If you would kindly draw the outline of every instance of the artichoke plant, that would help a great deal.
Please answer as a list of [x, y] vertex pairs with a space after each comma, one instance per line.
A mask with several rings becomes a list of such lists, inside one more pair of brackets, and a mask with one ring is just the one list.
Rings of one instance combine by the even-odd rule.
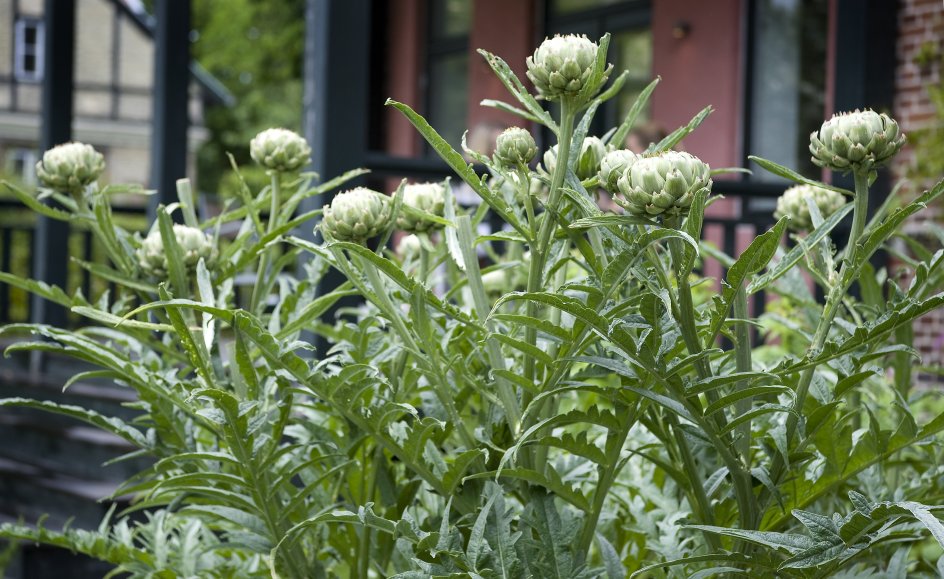
[[78, 194], [87, 186], [97, 180], [104, 170], [105, 166], [104, 157], [90, 145], [77, 142], [70, 142], [52, 148], [44, 153], [42, 158], [36, 165], [37, 177], [44, 186], [57, 191]]
[[790, 216], [788, 226], [796, 231], [812, 231], [813, 225], [807, 199], [812, 199], [824, 220], [834, 213], [845, 204], [845, 198], [838, 192], [820, 187], [809, 185], [796, 185], [786, 190], [777, 200], [777, 207], [774, 215], [778, 220], [784, 216]]
[[503, 131], [496, 139], [495, 155], [499, 162], [508, 167], [514, 167], [519, 165], [527, 165], [534, 158], [538, 151], [536, 143], [530, 132], [520, 127], [511, 127]]
[[836, 171], [848, 172], [850, 170], [870, 171], [887, 164], [894, 155], [898, 153], [905, 141], [905, 136], [901, 133], [897, 122], [887, 115], [870, 110], [856, 111], [849, 113], [840, 113], [823, 123], [820, 129], [811, 133], [809, 149], [812, 155], [812, 160], [816, 165]]
[[307, 165], [310, 161], [311, 148], [303, 137], [292, 131], [280, 128], [271, 128], [257, 134], [250, 142], [250, 153], [253, 160], [270, 170], [281, 172], [295, 171]]
[[688, 152], [667, 151], [657, 155], [640, 157], [627, 167], [617, 183], [622, 197], [614, 197], [615, 201], [631, 214], [647, 216], [665, 215], [680, 215], [690, 207], [695, 195], [702, 190], [710, 190], [712, 183], [709, 166]]
[[548, 100], [556, 100], [565, 97], [576, 96], [588, 82], [592, 73], [599, 45], [585, 36], [571, 35], [558, 35], [544, 41], [527, 60], [527, 75], [542, 96]]
[[[402, 191], [403, 199], [402, 204], [411, 208], [440, 217], [444, 216], [445, 196], [444, 184], [428, 182], [409, 184], [403, 187]], [[411, 215], [401, 209], [397, 217], [397, 227], [405, 232], [420, 233], [439, 227], [437, 223], [421, 217]]]
[[391, 218], [391, 206], [389, 198], [382, 193], [363, 187], [356, 188], [339, 193], [334, 197], [330, 205], [325, 208], [321, 225], [322, 230], [338, 241], [348, 241], [362, 244], [368, 239], [376, 236], [389, 226]]
[[622, 149], [608, 152], [602, 159], [600, 163], [599, 178], [602, 187], [612, 194], [618, 192], [617, 180], [622, 176], [625, 171], [636, 159], [637, 155], [630, 150]]
[[[209, 265], [216, 258], [216, 249], [211, 239], [200, 229], [180, 224], [173, 224], [173, 230], [176, 242], [183, 254], [183, 263], [188, 270], [193, 270], [201, 258]], [[149, 277], [158, 278], [167, 277], [168, 269], [167, 253], [164, 247], [164, 242], [159, 228], [154, 227], [142, 242], [137, 251], [137, 256], [140, 267]]]

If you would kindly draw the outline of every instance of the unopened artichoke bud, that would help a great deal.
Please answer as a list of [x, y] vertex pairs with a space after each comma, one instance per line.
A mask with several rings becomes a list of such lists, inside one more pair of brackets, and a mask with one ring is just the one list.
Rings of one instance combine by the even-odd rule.
[[[184, 267], [192, 271], [202, 257], [208, 265], [216, 258], [216, 250], [210, 238], [200, 229], [180, 224], [173, 224], [173, 230], [176, 241], [182, 253]], [[148, 234], [137, 251], [138, 260], [142, 270], [151, 277], [161, 278], [166, 277], [169, 266], [162, 236], [159, 228], [155, 227]]]
[[577, 161], [576, 174], [581, 181], [586, 180], [596, 176], [600, 169], [600, 165], [603, 158], [606, 154], [606, 147], [600, 138], [591, 136], [584, 139], [581, 147], [581, 151]]
[[[575, 96], [588, 82], [593, 70], [599, 45], [584, 36], [570, 35], [557, 36], [546, 39], [527, 60], [527, 76], [546, 100], [555, 100], [565, 97]], [[608, 68], [604, 75], [608, 75]]]
[[[445, 191], [443, 183], [418, 183], [405, 185], [402, 190], [403, 198], [402, 204], [427, 213], [440, 217], [444, 216], [445, 196]], [[416, 233], [440, 227], [440, 224], [418, 217], [414, 217], [401, 210], [397, 217], [397, 227], [404, 231]]]
[[869, 171], [885, 165], [898, 153], [905, 141], [905, 136], [901, 133], [897, 122], [888, 116], [871, 110], [857, 111], [849, 113], [838, 113], [824, 123], [819, 130], [811, 134], [809, 149], [812, 155], [812, 160], [816, 165], [836, 171], [862, 170]]
[[811, 231], [813, 227], [812, 220], [807, 199], [812, 199], [824, 220], [846, 204], [842, 194], [832, 190], [810, 185], [797, 185], [787, 189], [777, 201], [777, 207], [774, 215], [778, 220], [784, 216], [790, 216], [788, 226], [797, 231]]
[[502, 132], [496, 139], [495, 155], [502, 164], [512, 167], [522, 164], [526, 165], [537, 155], [537, 145], [531, 133], [525, 129], [518, 127], [510, 127]]
[[403, 237], [397, 244], [397, 253], [404, 259], [409, 259], [420, 254], [422, 247], [422, 242], [416, 235], [412, 234]]
[[391, 204], [388, 196], [362, 186], [336, 194], [329, 207], [325, 207], [321, 227], [335, 239], [339, 241], [349, 241], [363, 244], [366, 240], [379, 234], [389, 225], [391, 218]]
[[77, 142], [71, 142], [51, 148], [44, 153], [42, 158], [36, 165], [37, 176], [44, 186], [57, 191], [78, 194], [87, 186], [97, 180], [104, 170], [105, 164], [103, 155], [95, 150], [91, 145]]
[[604, 156], [600, 163], [599, 179], [602, 187], [611, 193], [619, 192], [617, 182], [628, 167], [632, 163], [636, 160], [637, 155], [629, 150], [624, 149], [611, 151]]
[[709, 189], [712, 185], [709, 166], [689, 153], [674, 151], [668, 151], [650, 157], [640, 156], [629, 166], [618, 180], [618, 187], [623, 199], [614, 196], [614, 200], [632, 214], [647, 216], [654, 216], [662, 214], [679, 215], [687, 211], [698, 191]]
[[250, 142], [250, 156], [258, 163], [268, 169], [280, 172], [288, 172], [298, 170], [310, 162], [311, 149], [303, 137], [292, 131], [280, 128], [271, 128], [257, 134]]
[[[585, 180], [594, 176], [598, 173], [601, 161], [606, 153], [606, 147], [598, 137], [586, 137], [582, 143], [580, 154], [577, 161], [576, 172], [577, 177], [581, 180]], [[548, 174], [553, 174], [556, 168], [558, 153], [558, 145], [554, 145], [547, 150], [543, 156], [544, 166]]]

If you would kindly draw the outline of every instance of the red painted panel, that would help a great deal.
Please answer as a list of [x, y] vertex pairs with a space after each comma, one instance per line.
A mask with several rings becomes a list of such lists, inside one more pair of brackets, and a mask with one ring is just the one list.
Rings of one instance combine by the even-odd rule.
[[[710, 104], [716, 109], [697, 131], [684, 141], [684, 149], [701, 158], [713, 167], [732, 166], [740, 163], [741, 99], [741, 35], [742, 0], [715, 0], [700, 2], [685, 0], [657, 0], [652, 3], [653, 63], [654, 74], [662, 76], [662, 81], [654, 94], [652, 111], [654, 120], [670, 130], [687, 123], [701, 108]], [[687, 24], [687, 35], [678, 39], [673, 33], [676, 25]]]
[[[420, 85], [422, 58], [421, 48], [425, 37], [421, 28], [424, 21], [421, 4], [421, 0], [390, 0], [389, 17], [389, 27], [393, 32], [389, 36], [385, 62], [387, 83], [387, 95], [416, 109], [422, 109]], [[391, 154], [406, 156], [416, 156], [420, 154], [419, 142], [416, 131], [403, 115], [394, 109], [386, 108], [385, 121], [388, 127], [386, 149]]]

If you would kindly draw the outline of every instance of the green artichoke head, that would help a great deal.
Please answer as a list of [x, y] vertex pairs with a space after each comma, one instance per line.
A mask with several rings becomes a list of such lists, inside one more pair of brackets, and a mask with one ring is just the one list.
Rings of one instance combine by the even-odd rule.
[[518, 127], [510, 127], [502, 132], [496, 139], [495, 156], [501, 164], [511, 168], [519, 165], [526, 165], [537, 155], [537, 145], [531, 133], [525, 129]]
[[818, 166], [841, 172], [856, 171], [871, 171], [887, 164], [898, 152], [906, 140], [896, 121], [887, 115], [870, 110], [856, 111], [847, 113], [840, 113], [823, 123], [820, 129], [811, 134], [809, 149], [812, 155], [812, 161]]
[[796, 185], [786, 190], [777, 200], [777, 207], [774, 215], [778, 220], [784, 216], [790, 216], [788, 226], [795, 231], [812, 231], [813, 225], [808, 200], [812, 200], [818, 209], [823, 219], [827, 218], [843, 206], [847, 202], [842, 194], [832, 190], [810, 185]]
[[289, 172], [298, 170], [310, 162], [311, 149], [305, 139], [293, 131], [280, 128], [271, 128], [257, 134], [250, 142], [250, 155], [257, 163], [270, 170], [280, 172]]
[[611, 151], [605, 154], [600, 163], [599, 178], [602, 187], [612, 194], [618, 192], [618, 187], [617, 182], [629, 166], [637, 159], [637, 155], [631, 151], [626, 149]]
[[[582, 90], [589, 80], [593, 70], [599, 45], [585, 36], [571, 35], [557, 35], [552, 38], [547, 38], [527, 60], [527, 75], [542, 96], [548, 100], [557, 100], [563, 97], [574, 97]], [[609, 69], [604, 74], [608, 75]]]
[[76, 195], [80, 194], [88, 185], [95, 182], [105, 169], [104, 157], [90, 145], [77, 142], [70, 142], [52, 148], [45, 152], [42, 158], [36, 165], [37, 176], [42, 184], [47, 188]]
[[[183, 264], [188, 271], [193, 271], [201, 257], [209, 267], [216, 258], [217, 251], [210, 237], [199, 229], [180, 224], [173, 224], [173, 230], [176, 242], [183, 256]], [[169, 268], [164, 242], [159, 228], [154, 227], [142, 242], [137, 251], [137, 256], [140, 267], [150, 278], [166, 278]]]
[[[428, 182], [409, 184], [403, 187], [402, 192], [403, 198], [402, 205], [406, 206], [440, 217], [444, 216], [445, 196], [444, 184]], [[421, 217], [414, 217], [401, 209], [397, 217], [397, 227], [402, 230], [413, 233], [421, 233], [439, 227], [439, 224]]]
[[376, 236], [388, 227], [391, 219], [391, 205], [389, 197], [376, 191], [362, 187], [358, 187], [338, 194], [332, 199], [330, 206], [325, 207], [321, 224], [322, 230], [338, 241], [348, 241], [362, 244], [368, 239]]
[[639, 157], [626, 168], [623, 174], [616, 182], [621, 196], [615, 196], [614, 200], [629, 213], [642, 216], [673, 215], [680, 215], [685, 213], [691, 205], [695, 195], [702, 190], [710, 190], [712, 183], [709, 166], [688, 152], [668, 151], [656, 155]]

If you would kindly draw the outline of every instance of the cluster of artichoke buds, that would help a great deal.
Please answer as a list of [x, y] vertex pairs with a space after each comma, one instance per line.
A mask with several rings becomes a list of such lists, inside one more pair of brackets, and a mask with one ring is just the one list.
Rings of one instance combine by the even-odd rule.
[[840, 113], [823, 123], [820, 129], [811, 134], [809, 149], [812, 155], [812, 160], [816, 165], [836, 171], [871, 171], [887, 164], [901, 148], [905, 141], [905, 136], [901, 133], [897, 122], [888, 116], [870, 110], [856, 111], [849, 113]]
[[[622, 197], [614, 195], [614, 200], [628, 212], [635, 215], [648, 216], [668, 215], [675, 216], [685, 214], [697, 194], [702, 190], [709, 191], [712, 185], [709, 166], [688, 152], [666, 151], [655, 155], [631, 158], [627, 157], [627, 165], [617, 180], [617, 188]], [[607, 174], [607, 182], [612, 181], [612, 175]]]
[[42, 184], [46, 187], [53, 190], [78, 195], [89, 185], [97, 181], [105, 168], [104, 156], [90, 145], [77, 142], [70, 142], [52, 148], [45, 152], [42, 158], [36, 165], [37, 176]]
[[[443, 183], [417, 183], [405, 185], [402, 190], [402, 205], [439, 217], [443, 218], [446, 198], [445, 188]], [[431, 221], [420, 216], [414, 216], [401, 209], [397, 217], [397, 227], [404, 231], [412, 233], [421, 233], [439, 227], [439, 223]]]
[[[599, 46], [585, 36], [569, 35], [562, 36], [558, 35], [544, 41], [527, 60], [527, 75], [542, 96], [548, 100], [556, 100], [567, 97], [575, 97], [588, 83], [593, 72]], [[609, 75], [609, 67], [604, 73], [603, 80]]]
[[303, 137], [292, 131], [280, 128], [271, 128], [257, 134], [250, 142], [250, 153], [253, 160], [270, 170], [278, 172], [286, 172], [295, 171], [307, 165], [311, 160], [311, 149]]
[[811, 231], [813, 226], [808, 200], [812, 200], [824, 220], [846, 204], [843, 195], [830, 189], [809, 185], [797, 185], [787, 189], [777, 201], [777, 207], [774, 215], [778, 220], [784, 216], [790, 216], [788, 226], [798, 232]]
[[334, 197], [330, 205], [325, 207], [321, 226], [323, 230], [336, 240], [353, 242], [363, 244], [366, 240], [378, 235], [389, 226], [392, 214], [392, 208], [389, 197], [379, 192], [363, 187], [356, 188], [339, 193]]
[[[601, 162], [607, 152], [606, 146], [599, 137], [590, 136], [583, 140], [575, 168], [575, 172], [578, 178], [583, 181], [596, 176], [599, 171]], [[545, 169], [549, 174], [553, 174], [556, 168], [558, 153], [558, 146], [554, 145], [546, 151], [543, 157], [544, 165]]]
[[[173, 230], [176, 242], [182, 252], [184, 268], [193, 271], [201, 258], [209, 267], [216, 258], [216, 248], [211, 239], [200, 229], [180, 224], [173, 224]], [[152, 278], [163, 278], [167, 276], [169, 266], [162, 236], [158, 227], [153, 227], [141, 244], [137, 251], [138, 262], [143, 272]]]

